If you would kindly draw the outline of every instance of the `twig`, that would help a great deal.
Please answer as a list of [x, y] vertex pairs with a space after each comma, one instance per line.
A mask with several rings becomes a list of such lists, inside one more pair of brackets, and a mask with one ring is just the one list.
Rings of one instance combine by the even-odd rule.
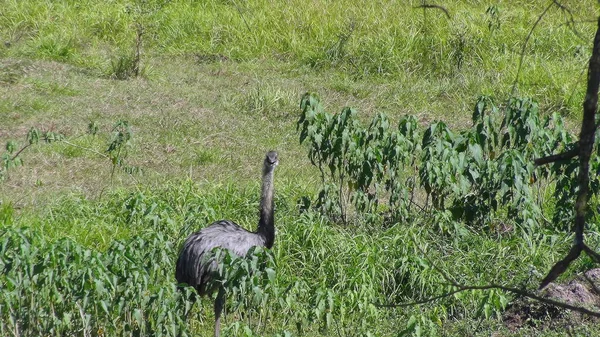
[[[577, 86], [575, 85], [573, 85], [573, 89], [572, 89], [570, 94], [567, 100], [566, 101], [567, 103], [571, 103], [572, 98], [573, 98], [577, 91]], [[581, 71], [580, 71], [578, 76], [575, 78], [574, 83], [575, 83], [579, 82], [580, 78], [581, 78], [585, 71], [585, 67], [581, 67]]]
[[515, 95], [515, 91], [518, 81], [521, 70], [524, 57], [526, 48], [529, 40], [534, 30], [550, 8], [554, 5], [554, 1], [551, 1], [549, 5], [545, 8], [541, 15], [538, 18], [532, 27], [527, 36], [525, 40], [522, 48], [520, 57], [516, 76], [511, 91], [511, 95]]
[[421, 5], [413, 7], [416, 9], [418, 8], [429, 9], [438, 9], [444, 12], [444, 13], [448, 19], [451, 19], [451, 17], [448, 10], [445, 8], [439, 5], [431, 4], [423, 4]]
[[236, 9], [241, 17], [247, 28], [250, 33], [252, 33], [252, 31], [243, 14], [240, 7], [239, 6], [236, 1], [232, 1], [232, 2], [236, 8]]
[[556, 0], [553, 0], [554, 4], [570, 17], [566, 20], [566, 25], [570, 28], [574, 35], [576, 36], [583, 41], [587, 41], [577, 30], [575, 26], [576, 22], [574, 19], [574, 16], [571, 10], [567, 7]]
[[458, 288], [449, 292], [436, 296], [412, 302], [393, 304], [381, 304], [375, 303], [374, 306], [382, 308], [395, 308], [412, 306], [421, 304], [430, 303], [456, 294], [464, 291], [477, 290], [488, 290], [497, 289], [523, 297], [531, 298], [540, 302], [552, 305], [596, 317], [600, 317], [600, 312], [590, 310], [586, 308], [569, 304], [534, 294], [523, 289], [519, 289], [496, 284], [480, 285], [473, 286], [460, 284], [452, 278], [434, 262], [429, 259], [427, 254], [417, 243], [413, 236], [413, 241], [418, 249], [434, 270], [441, 274], [443, 279], [447, 281], [451, 285]]
[[133, 69], [135, 77], [138, 77], [140, 74], [140, 63], [141, 59], [142, 43], [142, 37], [144, 33], [144, 27], [140, 22], [136, 23], [136, 42], [134, 58], [134, 69]]
[[11, 161], [13, 161], [26, 149], [32, 145], [34, 144], [32, 143], [28, 143], [28, 144], [24, 146], [18, 151], [17, 152], [11, 159]]
[[583, 247], [584, 252], [593, 260], [597, 263], [600, 263], [600, 255], [584, 244]]
[[[422, 211], [422, 212], [426, 212], [426, 211], [425, 207], [422, 206], [417, 203], [413, 200], [412, 195], [411, 198], [409, 201], [410, 205], [414, 205]], [[426, 214], [428, 213], [423, 213]]]
[[415, 245], [422, 255], [437, 272], [441, 274], [444, 279], [452, 285], [459, 288], [462, 286], [456, 280], [452, 278], [434, 263], [429, 259], [427, 254], [419, 245], [416, 240], [414, 236], [412, 238]]
[[70, 142], [66, 140], [61, 140], [61, 142], [62, 142], [70, 146], [71, 146], [85, 150], [96, 154], [105, 158], [109, 158], [109, 156], [105, 154], [91, 148], [84, 147]]

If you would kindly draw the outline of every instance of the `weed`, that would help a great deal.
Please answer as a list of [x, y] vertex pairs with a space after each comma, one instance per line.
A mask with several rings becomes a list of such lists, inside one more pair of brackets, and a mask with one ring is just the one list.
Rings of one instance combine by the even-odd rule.
[[[72, 157], [82, 156], [84, 150], [92, 152], [109, 159], [112, 165], [111, 174], [111, 180], [114, 175], [115, 169], [118, 167], [128, 174], [141, 173], [141, 168], [134, 166], [128, 165], [124, 162], [128, 155], [128, 151], [131, 146], [132, 131], [127, 121], [118, 121], [113, 128], [113, 135], [105, 154], [99, 152], [93, 149], [84, 147], [70, 142], [63, 134], [52, 131], [41, 131], [36, 128], [32, 127], [27, 134], [26, 140], [26, 144], [17, 150], [18, 144], [14, 141], [8, 141], [6, 144], [6, 150], [1, 156], [0, 177], [0, 181], [8, 178], [8, 171], [23, 164], [21, 153], [31, 146], [38, 144], [41, 140], [46, 143], [61, 142], [69, 146], [62, 150], [63, 154]], [[91, 122], [88, 126], [88, 133], [92, 135], [96, 135], [98, 131], [98, 126], [95, 122]]]
[[[224, 331], [233, 336], [357, 336], [510, 334], [559, 336], [567, 334], [597, 335], [597, 324], [580, 324], [576, 329], [560, 327], [508, 331], [499, 319], [510, 296], [497, 292], [464, 293], [419, 307], [384, 309], [377, 304], [417, 301], [453, 290], [428, 261], [456, 275], [460, 282], [513, 284], [526, 289], [540, 280], [535, 270], [546, 270], [564, 254], [572, 238], [548, 222], [553, 217], [567, 225], [568, 212], [559, 211], [572, 191], [568, 165], [564, 172], [531, 170], [525, 163], [537, 154], [524, 143], [544, 144], [540, 152], [564, 150], [572, 140], [568, 133], [547, 134], [569, 128], [570, 120], [561, 121], [555, 113], [577, 116], [584, 93], [581, 83], [595, 23], [586, 21], [591, 6], [584, 2], [567, 4], [576, 17], [575, 34], [565, 11], [550, 10], [532, 35], [518, 85], [519, 94], [540, 101], [541, 111], [532, 100], [483, 101], [482, 116], [470, 117], [474, 98], [483, 93], [504, 98], [514, 80], [519, 47], [545, 4], [446, 1], [450, 19], [438, 10], [414, 10], [421, 3], [333, 1], [147, 1], [115, 0], [110, 3], [85, 0], [75, 3], [24, 0], [3, 2], [0, 33], [8, 44], [0, 49], [6, 67], [0, 67], [0, 139], [16, 139], [2, 153], [7, 182], [0, 184], [0, 336], [207, 335], [212, 328], [211, 306], [204, 300], [192, 308], [187, 293], [177, 293], [172, 272], [177, 249], [184, 236], [221, 217], [241, 219], [242, 225], [256, 224], [259, 186], [251, 164], [266, 147], [278, 148], [286, 159], [281, 171], [276, 202], [277, 238], [273, 250], [262, 255], [276, 273], [237, 274], [253, 262], [232, 258], [225, 263], [233, 276]], [[332, 138], [323, 137], [311, 155], [326, 177], [323, 185], [318, 166], [311, 167], [287, 117], [294, 115], [298, 92], [321, 91], [334, 115], [317, 110], [303, 145], [312, 147], [312, 137], [332, 126]], [[11, 160], [27, 142], [28, 125], [59, 125], [62, 131], [84, 130], [90, 119], [89, 135], [70, 136], [51, 146], [35, 146]], [[133, 189], [126, 183], [107, 186], [105, 171], [129, 170], [133, 161], [149, 168]], [[128, 79], [145, 74], [155, 68], [158, 76], [144, 81], [107, 81], [96, 76]], [[589, 218], [589, 241], [597, 246], [597, 217]], [[569, 270], [575, 273], [593, 267], [592, 261], [579, 261]], [[57, 155], [77, 157], [56, 166]], [[327, 217], [314, 210], [313, 205], [333, 211]], [[297, 200], [304, 200], [302, 215], [296, 211]], [[329, 154], [335, 173], [323, 160]], [[245, 90], [241, 84], [260, 77]], [[343, 216], [351, 226], [337, 226]], [[185, 324], [181, 317], [193, 310]], [[347, 163], [332, 155], [342, 153]], [[433, 162], [424, 168], [424, 157]], [[194, 176], [196, 183], [181, 179]]]
[[66, 61], [71, 60], [76, 52], [76, 48], [73, 41], [70, 39], [59, 36], [53, 36], [52, 35], [43, 37], [38, 43], [40, 44], [36, 47], [36, 51], [41, 57], [61, 61]]
[[216, 161], [216, 154], [210, 151], [204, 150], [198, 150], [200, 151], [196, 151], [196, 155], [195, 162], [198, 165], [204, 165], [212, 163]]
[[259, 83], [252, 89], [242, 99], [240, 103], [242, 109], [253, 115], [256, 114], [264, 116], [275, 117], [286, 116], [293, 106], [292, 101], [296, 96], [280, 88], [276, 88], [272, 86]]
[[488, 30], [493, 34], [493, 33], [501, 28], [500, 19], [500, 10], [498, 6], [499, 5], [491, 5], [486, 9]]
[[[537, 104], [528, 99], [510, 99], [501, 111], [490, 98], [481, 97], [475, 106], [471, 129], [454, 133], [443, 121], [431, 123], [425, 130], [419, 130], [415, 117], [405, 117], [394, 130], [385, 114], [377, 114], [368, 127], [363, 127], [356, 118], [356, 112], [350, 108], [344, 108], [340, 114], [334, 115], [324, 112], [316, 96], [306, 93], [301, 102], [302, 112], [297, 124], [301, 143], [307, 142], [309, 146], [309, 159], [321, 171], [321, 191], [317, 198], [315, 207], [345, 223], [352, 206], [357, 214], [384, 215], [399, 222], [413, 216], [414, 207], [431, 213], [429, 202], [437, 211], [451, 211], [456, 219], [487, 228], [498, 211], [507, 212], [509, 218], [528, 227], [537, 227], [541, 218], [540, 200], [536, 200], [535, 184], [538, 179], [544, 179], [544, 185], [557, 180], [554, 191], [558, 202], [553, 215], [557, 224], [572, 216], [571, 200], [574, 196], [576, 161], [564, 167], [542, 168], [534, 171], [533, 159], [544, 157], [563, 149], [575, 146], [574, 137], [565, 129], [563, 119], [557, 114], [544, 118], [540, 116]], [[424, 202], [415, 199], [415, 195], [423, 194], [417, 187], [423, 187], [426, 196]], [[381, 222], [379, 217], [371, 217], [371, 221]], [[412, 175], [418, 171], [418, 182]]]
[[140, 73], [138, 60], [135, 55], [125, 54], [117, 57], [110, 62], [111, 65], [109, 74], [107, 75], [111, 78], [119, 80], [126, 80], [132, 77], [137, 77]]

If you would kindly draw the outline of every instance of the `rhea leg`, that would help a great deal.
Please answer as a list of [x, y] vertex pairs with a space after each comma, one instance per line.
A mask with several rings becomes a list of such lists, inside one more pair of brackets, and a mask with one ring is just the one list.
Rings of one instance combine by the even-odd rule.
[[220, 285], [217, 297], [215, 301], [214, 307], [215, 317], [215, 337], [219, 337], [220, 335], [220, 321], [221, 315], [225, 305], [225, 300], [226, 298], [225, 289], [221, 286]]

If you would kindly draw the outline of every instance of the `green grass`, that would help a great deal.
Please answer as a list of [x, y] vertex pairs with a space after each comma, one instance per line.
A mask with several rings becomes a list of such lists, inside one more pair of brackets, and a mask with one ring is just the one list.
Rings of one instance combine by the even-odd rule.
[[[477, 307], [486, 294], [482, 292], [468, 292], [423, 306], [398, 309], [376, 309], [374, 303], [403, 302], [439, 294], [446, 289], [439, 273], [432, 268], [431, 260], [440, 268], [452, 271], [458, 282], [478, 284], [492, 282], [504, 284], [534, 286], [539, 282], [540, 274], [529, 274], [531, 268], [546, 270], [554, 260], [565, 253], [567, 238], [562, 235], [536, 235], [532, 237], [518, 230], [500, 239], [471, 232], [456, 234], [453, 239], [440, 241], [441, 237], [425, 218], [378, 231], [377, 235], [359, 228], [340, 228], [313, 214], [297, 215], [294, 209], [297, 188], [283, 186], [277, 193], [277, 243], [273, 250], [277, 275], [272, 287], [265, 290], [271, 299], [241, 322], [234, 318], [250, 309], [231, 309], [225, 327], [227, 332], [246, 326], [259, 335], [271, 335], [288, 331], [295, 335], [301, 330], [306, 335], [370, 334], [385, 336], [394, 334], [405, 327], [410, 316], [425, 317], [421, 329], [434, 334], [453, 334], [460, 328], [473, 332], [478, 318]], [[23, 214], [12, 220], [16, 226], [26, 225], [32, 229], [23, 235], [30, 238], [32, 230], [41, 232], [29, 240], [29, 244], [39, 250], [39, 256], [34, 252], [29, 255], [33, 264], [48, 251], [59, 253], [65, 239], [81, 243], [83, 250], [90, 248], [100, 261], [119, 257], [115, 244], [146, 247], [131, 252], [129, 259], [151, 265], [159, 274], [141, 274], [140, 284], [122, 279], [124, 289], [154, 293], [163, 288], [166, 303], [177, 303], [177, 295], [171, 292], [173, 267], [177, 245], [190, 231], [218, 218], [236, 219], [243, 227], [255, 228], [258, 184], [239, 190], [233, 183], [223, 186], [200, 186], [190, 181], [150, 191], [112, 193], [100, 201], [88, 201], [80, 196], [64, 196], [42, 214]], [[116, 307], [109, 310], [104, 321], [93, 318], [93, 329], [101, 327], [108, 333], [120, 334], [123, 328], [118, 324], [112, 328], [108, 322], [131, 314], [135, 307], [120, 313]], [[189, 324], [197, 329], [188, 331], [193, 335], [210, 333], [210, 305], [202, 308], [202, 323], [193, 318]], [[88, 311], [100, 310], [99, 303], [104, 293], [97, 289], [89, 294]], [[492, 330], [505, 331], [500, 322], [493, 315], [485, 322]], [[152, 248], [162, 252], [162, 259], [142, 262], [145, 254], [151, 254]], [[74, 260], [70, 269], [97, 268]], [[112, 272], [94, 271], [97, 278], [112, 277]], [[41, 311], [49, 310], [37, 299], [31, 305]], [[151, 320], [154, 314], [141, 305], [146, 320]], [[21, 296], [28, 298], [34, 290], [21, 289]], [[268, 325], [261, 325], [259, 317], [268, 316]], [[249, 303], [231, 301], [232, 308]], [[76, 307], [67, 305], [65, 312], [76, 312]], [[123, 298], [134, 296], [127, 290], [123, 290]], [[5, 265], [14, 255], [3, 255]], [[75, 322], [70, 327], [77, 330], [81, 323]], [[586, 265], [580, 263], [573, 269], [580, 270]], [[163, 324], [175, 324], [172, 317]], [[44, 273], [40, 273], [37, 278], [42, 282]], [[15, 296], [9, 283], [10, 296]], [[133, 262], [128, 262], [129, 268], [136, 266]], [[8, 321], [1, 328], [11, 327]], [[37, 328], [30, 326], [32, 334]]]
[[[431, 260], [466, 284], [497, 283], [534, 289], [553, 263], [564, 256], [571, 242], [568, 233], [546, 229], [534, 234], [518, 226], [503, 236], [472, 230], [450, 222], [438, 223], [421, 213], [409, 221], [384, 228], [370, 225], [342, 227], [313, 212], [300, 214], [297, 205], [303, 196], [315, 197], [320, 179], [299, 142], [296, 128], [301, 94], [310, 91], [320, 93], [327, 111], [338, 112], [345, 106], [355, 107], [364, 122], [378, 112], [386, 112], [393, 124], [406, 114], [415, 115], [422, 126], [441, 118], [453, 129], [466, 128], [478, 95], [493, 95], [501, 101], [510, 95], [524, 40], [547, 3], [460, 1], [440, 3], [450, 12], [450, 20], [439, 10], [415, 9], [422, 2], [290, 1], [131, 1], [93, 2], [8, 0], [2, 4], [0, 24], [0, 145], [14, 139], [24, 146], [29, 128], [61, 132], [78, 148], [61, 142], [33, 146], [22, 153], [23, 166], [12, 170], [0, 186], [0, 233], [15, 246], [1, 247], [0, 271], [8, 258], [21, 257], [24, 268], [12, 268], [10, 280], [45, 280], [52, 270], [38, 270], [52, 253], [72, 256], [73, 264], [53, 262], [66, 290], [61, 293], [44, 282], [33, 288], [0, 277], [1, 335], [16, 335], [5, 301], [31, 325], [18, 335], [79, 334], [89, 328], [92, 334], [121, 335], [137, 327], [136, 309], [142, 310], [146, 329], [187, 326], [189, 336], [209, 335], [212, 328], [211, 306], [205, 299], [186, 325], [177, 320], [183, 309], [172, 283], [177, 247], [186, 235], [219, 218], [232, 219], [250, 229], [256, 225], [261, 158], [268, 149], [277, 149], [281, 163], [276, 172], [277, 238], [273, 253], [277, 266], [276, 280], [264, 290], [269, 297], [256, 304], [233, 298], [224, 328], [228, 335], [398, 336], [411, 325], [407, 335], [423, 335], [454, 336], [565, 335], [567, 323], [549, 330], [538, 324], [512, 333], [501, 323], [499, 302], [513, 298], [503, 293], [468, 292], [425, 305], [391, 309], [376, 308], [375, 303], [411, 302], [449, 290]], [[598, 5], [591, 1], [563, 1], [575, 17], [580, 39], [565, 23], [569, 15], [553, 6], [531, 34], [515, 95], [534, 97], [544, 113], [558, 112], [569, 117], [571, 127], [576, 127], [584, 95], [586, 62], [590, 54]], [[134, 132], [126, 163], [142, 168], [143, 173], [130, 176], [118, 170], [114, 175], [105, 154], [115, 122], [126, 119]], [[144, 75], [133, 79], [128, 72], [136, 41], [136, 23], [144, 27], [141, 63]], [[101, 291], [85, 273], [119, 281], [113, 294]], [[86, 327], [80, 317], [81, 289], [89, 290], [90, 325]], [[586, 321], [571, 332], [593, 336], [600, 328]], [[583, 258], [562, 279], [595, 266]], [[89, 122], [97, 122], [98, 135], [85, 135]], [[142, 303], [147, 294], [163, 296], [151, 305]], [[485, 11], [492, 5], [497, 5], [497, 19]], [[597, 232], [589, 233], [590, 245], [598, 244]], [[120, 308], [118, 296], [130, 300], [131, 305]], [[481, 304], [488, 304], [491, 314], [480, 313]], [[35, 311], [43, 322], [27, 321]], [[53, 314], [50, 303], [67, 315]], [[40, 331], [49, 325], [65, 330]], [[100, 301], [111, 304], [105, 312]]]
[[[319, 71], [330, 68], [339, 70], [355, 79], [364, 77], [403, 78], [404, 84], [421, 84], [415, 78], [424, 78], [444, 89], [446, 95], [474, 87], [480, 93], [507, 94], [515, 78], [522, 45], [532, 26], [547, 4], [516, 1], [499, 3], [450, 1], [443, 5], [450, 13], [449, 19], [439, 10], [424, 10], [415, 8], [421, 1], [370, 4], [366, 6], [347, 0], [333, 3], [318, 1], [307, 3], [300, 1], [271, 2], [206, 1], [198, 4], [182, 1], [119, 1], [109, 4], [85, 1], [74, 5], [63, 2], [8, 1], [0, 18], [0, 26], [5, 44], [0, 55], [12, 57], [26, 56], [67, 62], [87, 68], [96, 73], [115, 73], [115, 68], [132, 54], [136, 37], [136, 23], [144, 27], [144, 58], [155, 55], [197, 55], [199, 60], [229, 59], [238, 61], [279, 59]], [[585, 66], [594, 30], [591, 12], [598, 10], [594, 2], [566, 2], [567, 6], [576, 19], [576, 35], [568, 25], [569, 15], [555, 6], [549, 10], [534, 31], [525, 52], [523, 68], [519, 78], [518, 94], [535, 98], [565, 112], [578, 114], [583, 91], [581, 71]], [[486, 11], [493, 5], [496, 9], [496, 17]], [[416, 92], [422, 91], [422, 85], [416, 85]], [[422, 95], [420, 99], [430, 101], [430, 97]], [[406, 88], [399, 87], [398, 92], [406, 92]]]

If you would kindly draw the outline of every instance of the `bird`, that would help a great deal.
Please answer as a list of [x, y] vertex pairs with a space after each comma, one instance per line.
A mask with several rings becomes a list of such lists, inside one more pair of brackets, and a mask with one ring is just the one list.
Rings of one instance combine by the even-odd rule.
[[189, 235], [181, 247], [176, 265], [176, 279], [179, 285], [186, 284], [193, 287], [200, 296], [209, 296], [218, 289], [218, 293], [214, 304], [215, 322], [215, 337], [220, 337], [220, 319], [225, 303], [225, 290], [222, 284], [218, 281], [217, 261], [207, 258], [213, 249], [218, 247], [226, 249], [239, 256], [245, 256], [252, 247], [259, 246], [269, 248], [273, 246], [275, 238], [274, 211], [274, 187], [273, 180], [275, 167], [279, 164], [278, 154], [274, 151], [269, 151], [264, 160], [262, 171], [262, 182], [259, 211], [259, 220], [257, 229], [254, 233], [247, 230], [230, 220], [218, 220], [206, 227]]

